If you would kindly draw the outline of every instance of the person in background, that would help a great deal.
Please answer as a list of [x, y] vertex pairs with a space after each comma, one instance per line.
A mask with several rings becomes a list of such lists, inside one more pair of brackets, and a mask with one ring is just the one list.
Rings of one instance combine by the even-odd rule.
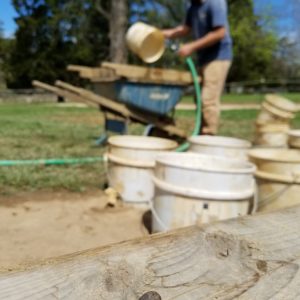
[[231, 64], [233, 55], [232, 52], [232, 40], [230, 34], [228, 19], [228, 10], [226, 0], [192, 0], [187, 11], [184, 24], [174, 28], [161, 30], [166, 38], [173, 39], [187, 36], [193, 32], [194, 40], [180, 46], [178, 53], [181, 57], [186, 57], [196, 52], [198, 57], [199, 74], [202, 80], [202, 110], [203, 110], [201, 134], [209, 135], [213, 135], [217, 134], [220, 114], [220, 100]]

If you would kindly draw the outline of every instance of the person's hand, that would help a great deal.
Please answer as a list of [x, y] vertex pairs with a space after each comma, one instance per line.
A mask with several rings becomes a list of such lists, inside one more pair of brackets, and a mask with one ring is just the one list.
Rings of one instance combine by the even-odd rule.
[[172, 38], [173, 32], [173, 30], [171, 29], [164, 29], [166, 30], [162, 30], [162, 32], [165, 38], [168, 39]]
[[194, 51], [193, 47], [191, 47], [193, 46], [189, 44], [185, 44], [183, 45], [182, 45], [178, 51], [179, 56], [184, 57], [190, 56]]

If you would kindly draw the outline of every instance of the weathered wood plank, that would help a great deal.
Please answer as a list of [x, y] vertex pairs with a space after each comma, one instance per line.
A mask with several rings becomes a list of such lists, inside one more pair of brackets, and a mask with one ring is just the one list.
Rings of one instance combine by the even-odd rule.
[[168, 83], [171, 83], [181, 85], [187, 85], [193, 82], [190, 72], [167, 69], [153, 68], [148, 68], [139, 66], [131, 65], [119, 64], [107, 62], [103, 62], [100, 67], [109, 68], [115, 70], [116, 74], [121, 77], [125, 77], [131, 80], [134, 80], [146, 82]]
[[83, 66], [75, 65], [68, 65], [67, 68], [68, 71], [78, 72], [80, 77], [88, 79], [92, 81], [113, 81], [119, 79], [119, 78], [116, 74], [115, 70], [111, 68], [107, 68], [101, 67], [103, 68], [97, 67], [99, 68]]
[[56, 94], [57, 95], [65, 98], [72, 101], [80, 103], [84, 103], [92, 107], [99, 108], [99, 104], [98, 104], [94, 101], [90, 101], [84, 97], [80, 97], [77, 95], [73, 93], [70, 93], [58, 87], [53, 86], [36, 80], [35, 79], [32, 83], [32, 85], [38, 88], [40, 88]]
[[263, 214], [210, 225], [202, 228], [192, 227], [165, 234], [88, 251], [59, 258], [10, 274], [0, 274], [0, 299], [81, 299], [139, 299], [144, 294], [151, 291], [158, 293], [162, 299], [192, 299], [230, 299], [289, 300], [300, 299], [300, 207], [295, 207], [271, 214]]

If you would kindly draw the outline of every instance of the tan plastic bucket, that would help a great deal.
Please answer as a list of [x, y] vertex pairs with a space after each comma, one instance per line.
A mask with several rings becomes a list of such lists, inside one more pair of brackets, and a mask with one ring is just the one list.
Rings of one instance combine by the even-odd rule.
[[284, 111], [277, 108], [273, 106], [266, 102], [264, 102], [263, 104], [262, 102], [261, 110], [257, 118], [257, 122], [261, 124], [272, 123], [288, 123], [293, 119], [295, 115], [293, 113]]
[[256, 145], [268, 147], [287, 148], [288, 144], [288, 133], [290, 129], [290, 125], [283, 123], [274, 123], [276, 124], [271, 123], [262, 125], [260, 123], [256, 123], [256, 132], [254, 144]]
[[289, 100], [278, 95], [270, 94], [269, 94], [265, 96], [265, 102], [277, 109], [287, 113], [295, 114], [298, 111], [296, 106], [295, 103]]
[[258, 211], [272, 211], [291, 206], [300, 204], [300, 151], [296, 150], [282, 149], [257, 149], [249, 151], [249, 158], [258, 167], [255, 175], [258, 187]]
[[280, 96], [272, 94], [265, 95], [265, 100], [262, 104], [261, 111], [257, 118], [257, 122], [261, 124], [272, 123], [288, 123], [294, 118], [297, 111], [297, 107], [294, 102]]
[[293, 148], [300, 149], [300, 130], [290, 130], [288, 133], [288, 143], [291, 148]]
[[163, 33], [155, 27], [145, 24], [141, 22], [137, 22], [130, 27], [127, 32], [126, 37], [126, 41], [128, 46], [131, 51], [139, 56], [144, 62], [148, 63], [152, 63], [160, 59], [163, 54], [165, 50], [165, 43]]
[[248, 159], [248, 152], [252, 146], [249, 141], [230, 137], [216, 136], [203, 135], [201, 136], [193, 136], [188, 139], [190, 146], [188, 151], [191, 152], [219, 156], [232, 158], [246, 160]]

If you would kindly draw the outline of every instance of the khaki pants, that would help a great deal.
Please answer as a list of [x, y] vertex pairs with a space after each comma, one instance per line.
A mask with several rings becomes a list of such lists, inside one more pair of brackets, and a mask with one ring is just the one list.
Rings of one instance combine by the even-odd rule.
[[231, 65], [231, 61], [224, 61], [218, 60], [210, 63], [201, 68], [199, 73], [202, 79], [202, 125], [201, 134], [206, 134], [213, 135], [217, 134], [219, 124], [220, 112], [220, 100], [224, 87], [227, 76], [229, 70]]

